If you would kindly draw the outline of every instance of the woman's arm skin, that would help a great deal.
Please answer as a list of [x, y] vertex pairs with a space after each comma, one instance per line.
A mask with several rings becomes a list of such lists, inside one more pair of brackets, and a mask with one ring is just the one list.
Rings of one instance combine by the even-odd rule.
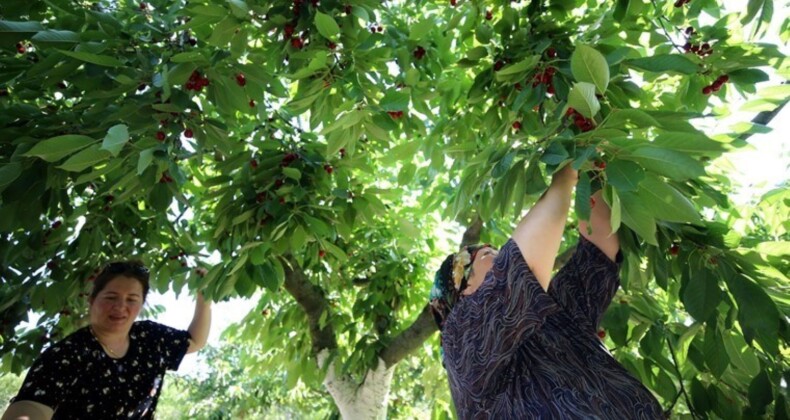
[[198, 292], [197, 295], [195, 309], [192, 321], [188, 329], [191, 336], [190, 343], [186, 353], [188, 354], [196, 352], [201, 349], [206, 345], [210, 329], [211, 319], [211, 302], [205, 300], [201, 292]]
[[595, 204], [592, 209], [589, 224], [592, 233], [588, 233], [588, 222], [579, 220], [579, 233], [596, 246], [614, 262], [620, 247], [618, 235], [612, 233], [610, 221], [611, 210], [603, 199], [601, 189], [591, 196], [593, 197]]
[[551, 279], [551, 274], [560, 245], [571, 202], [571, 194], [577, 182], [578, 172], [572, 169], [570, 164], [554, 174], [551, 184], [546, 192], [521, 220], [513, 233], [512, 238], [516, 243], [533, 273], [544, 290], [548, 290]]
[[51, 419], [54, 413], [53, 409], [43, 404], [34, 401], [23, 400], [14, 403], [10, 405], [2, 416], [2, 420], [47, 420]]

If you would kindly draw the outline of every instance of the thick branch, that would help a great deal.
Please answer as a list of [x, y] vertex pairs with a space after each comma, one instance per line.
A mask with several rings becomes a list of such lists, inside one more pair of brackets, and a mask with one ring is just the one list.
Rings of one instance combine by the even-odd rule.
[[[426, 304], [414, 322], [403, 331], [392, 339], [390, 344], [380, 351], [379, 356], [386, 363], [386, 367], [389, 368], [394, 365], [421, 346], [423, 342], [438, 330], [431, 314], [429, 305]], [[467, 228], [463, 235], [460, 247], [471, 244], [475, 244], [479, 242], [483, 224], [479, 216], [475, 216], [473, 221]]]
[[316, 354], [325, 349], [330, 350], [337, 348], [337, 344], [333, 328], [329, 322], [325, 322], [323, 329], [320, 325], [320, 318], [325, 311], [329, 311], [329, 306], [323, 290], [309, 281], [302, 270], [293, 259], [289, 259], [289, 264], [285, 264], [285, 280], [284, 285], [286, 290], [290, 293], [305, 312], [308, 318], [309, 330], [313, 345], [313, 352]]
[[387, 368], [390, 368], [416, 349], [437, 330], [429, 305], [426, 304], [416, 320], [406, 329], [392, 339], [391, 344], [386, 347], [381, 351], [379, 356], [385, 363]]

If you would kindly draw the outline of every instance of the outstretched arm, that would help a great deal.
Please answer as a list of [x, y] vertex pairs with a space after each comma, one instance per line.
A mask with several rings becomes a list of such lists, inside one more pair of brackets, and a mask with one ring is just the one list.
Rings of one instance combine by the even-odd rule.
[[210, 329], [211, 319], [211, 302], [205, 300], [201, 292], [198, 292], [197, 295], [195, 309], [192, 321], [188, 329], [191, 336], [189, 346], [186, 353], [193, 353], [203, 348], [207, 342]]
[[554, 174], [550, 187], [546, 192], [521, 220], [517, 226], [512, 236], [522, 253], [529, 267], [532, 271], [543, 289], [547, 291], [551, 278], [551, 274], [560, 244], [568, 214], [571, 201], [571, 194], [577, 182], [578, 172], [568, 165]]
[[[592, 195], [594, 205], [591, 212], [590, 222], [579, 220], [579, 228], [580, 234], [600, 249], [609, 258], [614, 261], [620, 248], [618, 235], [612, 233], [610, 221], [611, 214], [611, 210], [602, 197], [602, 189]], [[591, 233], [588, 233], [588, 226], [591, 227]]]

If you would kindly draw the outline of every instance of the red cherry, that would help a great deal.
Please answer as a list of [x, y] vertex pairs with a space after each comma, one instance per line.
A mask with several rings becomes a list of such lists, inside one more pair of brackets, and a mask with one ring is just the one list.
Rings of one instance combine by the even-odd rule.
[[717, 81], [720, 81], [723, 85], [723, 83], [727, 83], [729, 80], [729, 76], [725, 74], [718, 77]]
[[327, 164], [323, 167], [326, 172], [331, 175], [332, 174], [334, 169], [332, 169], [334, 168], [330, 165]]
[[16, 46], [17, 50], [19, 54], [24, 54], [26, 51], [25, 45], [21, 43], [17, 43]]
[[673, 256], [677, 256], [679, 254], [680, 248], [678, 244], [676, 243], [672, 243], [669, 249], [669, 253]]
[[319, 250], [318, 255], [321, 259], [322, 258], [326, 255], [326, 251], [324, 250]]
[[162, 141], [164, 141], [166, 137], [165, 133], [161, 131], [157, 131], [156, 136], [157, 140], [161, 142]]
[[605, 339], [606, 335], [606, 332], [604, 330], [600, 330], [597, 332], [597, 336], [602, 340]]
[[555, 58], [557, 57], [557, 53], [555, 48], [551, 47], [549, 47], [546, 52], [547, 57], [550, 58]]
[[345, 157], [346, 153], [345, 149], [343, 148], [342, 147], [339, 151], [340, 157], [343, 158]]
[[512, 128], [517, 131], [520, 130], [521, 126], [521, 122], [517, 121], [516, 121], [512, 123]]
[[571, 116], [576, 113], [575, 109], [571, 107], [569, 107], [566, 111], [566, 116]]
[[250, 166], [254, 169], [258, 167], [258, 161], [255, 159], [251, 159], [250, 162]]
[[347, 15], [352, 13], [352, 6], [350, 5], [345, 5], [344, 8], [344, 13], [348, 14]]
[[280, 188], [284, 183], [285, 182], [281, 179], [277, 179], [274, 184], [275, 189], [276, 188]]
[[295, 27], [294, 26], [290, 24], [286, 24], [284, 27], [284, 34], [286, 38], [290, 38], [294, 32], [295, 31]]
[[504, 62], [500, 60], [498, 60], [495, 62], [494, 69], [495, 71], [499, 71], [504, 65]]
[[58, 221], [53, 222], [51, 226], [52, 229], [57, 229], [62, 225], [62, 221], [58, 220]]
[[302, 39], [298, 38], [294, 38], [291, 40], [291, 44], [293, 48], [299, 49], [303, 48], [303, 43]]
[[702, 89], [702, 93], [705, 95], [710, 95], [713, 91], [713, 87], [711, 86], [707, 86]]
[[184, 129], [184, 134], [183, 132], [184, 137], [189, 138], [193, 138], [194, 134], [192, 130], [188, 128], [185, 131]]
[[327, 43], [327, 47], [331, 50], [332, 50], [336, 49], [337, 45], [336, 43], [330, 41], [330, 42]]
[[257, 105], [256, 104], [254, 100], [250, 100], [249, 102], [249, 106], [252, 108], [253, 108]]
[[689, 42], [688, 42], [684, 44], [683, 48], [684, 52], [689, 52], [691, 50], [692, 46], [693, 45]]
[[595, 164], [596, 167], [602, 170], [606, 168], [606, 162], [604, 161], [596, 161]]
[[453, 8], [454, 7], [457, 5], [457, 0], [450, 0], [450, 4]]
[[246, 77], [241, 73], [240, 73], [236, 75], [236, 80], [238, 85], [243, 87], [244, 86], [246, 85]]
[[492, 12], [490, 11], [486, 11], [485, 19], [488, 20], [492, 20]]
[[521, 91], [523, 88], [521, 84], [520, 83], [516, 83], [514, 86], [514, 87], [516, 90], [517, 91]]
[[144, 2], [142, 2], [139, 4], [139, 8], [142, 10], [146, 10], [147, 8], [147, 4]]

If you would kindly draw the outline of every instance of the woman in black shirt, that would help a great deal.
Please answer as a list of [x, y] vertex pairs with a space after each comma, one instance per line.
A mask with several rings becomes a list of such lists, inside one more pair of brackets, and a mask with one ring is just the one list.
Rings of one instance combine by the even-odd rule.
[[192, 322], [187, 331], [178, 330], [150, 321], [135, 322], [149, 290], [149, 270], [139, 262], [113, 262], [106, 266], [96, 278], [90, 298], [90, 323], [44, 351], [30, 369], [20, 390], [3, 416], [3, 420], [25, 418], [32, 420], [44, 419], [100, 418], [151, 419], [155, 410], [165, 371], [177, 369], [184, 355], [200, 350], [206, 343], [209, 331], [211, 315], [210, 305], [199, 293]]

